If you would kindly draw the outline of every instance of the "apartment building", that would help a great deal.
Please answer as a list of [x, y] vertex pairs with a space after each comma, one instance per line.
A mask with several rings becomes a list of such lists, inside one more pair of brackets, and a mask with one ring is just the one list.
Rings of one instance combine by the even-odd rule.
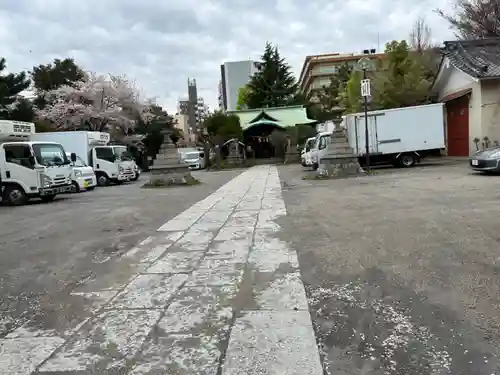
[[191, 128], [189, 127], [188, 120], [188, 115], [186, 114], [180, 113], [176, 113], [173, 117], [173, 126], [181, 131], [183, 135], [183, 143], [188, 144], [193, 142], [194, 140], [194, 135], [192, 135]]
[[208, 115], [209, 113], [209, 109], [207, 105], [205, 103], [203, 98], [202, 97], [198, 97], [197, 99], [197, 103], [195, 109], [195, 113], [196, 123], [198, 124], [198, 128], [202, 127], [203, 122]]
[[354, 67], [361, 58], [366, 57], [373, 59], [381, 58], [384, 54], [382, 53], [376, 53], [375, 49], [365, 50], [361, 53], [333, 53], [329, 54], [306, 56], [301, 72], [299, 80], [299, 87], [302, 93], [309, 97], [313, 96], [314, 92], [321, 89], [325, 86], [329, 85], [330, 81], [330, 76], [336, 73], [337, 69], [342, 65], [346, 63]]
[[184, 140], [191, 143], [195, 141], [196, 135], [201, 129], [203, 125], [203, 122], [210, 112], [202, 97], [197, 97], [196, 101], [188, 99], [179, 100], [178, 104], [177, 113], [174, 118], [174, 126], [179, 129], [184, 133]]
[[219, 109], [225, 111], [232, 111], [236, 110], [239, 89], [245, 86], [249, 82], [251, 77], [260, 70], [260, 63], [252, 60], [244, 60], [242, 61], [226, 62], [220, 66], [221, 74], [221, 78], [218, 87], [218, 99]]

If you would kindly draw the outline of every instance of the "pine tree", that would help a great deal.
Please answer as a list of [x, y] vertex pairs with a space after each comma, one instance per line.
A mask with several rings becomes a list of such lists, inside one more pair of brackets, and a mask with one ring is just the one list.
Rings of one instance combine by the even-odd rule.
[[15, 104], [17, 101], [18, 95], [30, 86], [30, 81], [27, 77], [25, 72], [18, 73], [2, 74], [6, 67], [6, 62], [5, 58], [0, 58], [0, 118], [9, 118], [11, 113], [15, 108]]
[[280, 55], [277, 47], [273, 47], [268, 41], [265, 48], [264, 54], [262, 55], [261, 70], [254, 75], [247, 86], [248, 92], [245, 98], [245, 107], [251, 109], [260, 108], [285, 106], [291, 104], [295, 97], [297, 90], [297, 84], [295, 78], [291, 72], [291, 67], [287, 64], [285, 59]]

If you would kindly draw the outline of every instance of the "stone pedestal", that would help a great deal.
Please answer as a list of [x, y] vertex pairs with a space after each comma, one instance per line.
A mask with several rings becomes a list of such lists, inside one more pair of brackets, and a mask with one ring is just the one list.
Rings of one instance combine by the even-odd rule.
[[172, 142], [170, 138], [170, 135], [165, 133], [164, 136], [164, 141], [155, 159], [151, 168], [152, 175], [150, 180], [146, 185], [153, 186], [184, 185], [189, 183], [193, 179], [190, 172], [188, 165], [182, 161], [176, 147]]
[[301, 158], [299, 153], [296, 148], [296, 145], [292, 145], [292, 147], [288, 148], [288, 149], [285, 154], [285, 163], [288, 164], [296, 163], [300, 163]]
[[285, 153], [284, 164], [300, 163], [301, 157], [300, 159], [300, 154], [297, 149], [297, 145], [293, 145], [290, 138], [288, 138], [287, 141], [287, 145]]
[[233, 166], [242, 164], [242, 162], [239, 151], [239, 146], [240, 146], [238, 141], [234, 141], [229, 144], [229, 153], [227, 159], [227, 164]]
[[326, 151], [320, 158], [318, 172], [320, 176], [338, 178], [362, 175], [365, 173], [360, 166], [357, 156], [354, 154], [353, 149], [349, 146], [346, 134], [344, 130], [340, 128], [341, 118], [337, 118], [332, 121], [335, 123], [335, 128], [331, 137], [331, 143], [327, 146]]

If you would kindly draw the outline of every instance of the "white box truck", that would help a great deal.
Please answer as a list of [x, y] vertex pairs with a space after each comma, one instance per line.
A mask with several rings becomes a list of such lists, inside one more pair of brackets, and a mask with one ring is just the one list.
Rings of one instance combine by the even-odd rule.
[[[444, 107], [442, 103], [402, 108], [373, 111], [368, 111], [368, 138], [370, 157], [370, 165], [380, 165], [389, 164], [402, 167], [411, 167], [418, 163], [426, 156], [439, 156], [445, 148], [445, 136]], [[365, 121], [364, 113], [347, 114], [344, 120], [349, 144], [359, 159], [361, 166], [366, 165], [366, 152]], [[330, 141], [331, 133], [319, 133], [316, 139], [315, 145], [312, 151], [314, 168], [317, 169], [322, 155], [326, 152], [326, 148]]]
[[118, 145], [108, 145], [110, 141], [110, 136], [108, 133], [87, 131], [68, 131], [64, 132], [55, 132], [37, 133], [34, 138], [39, 141], [42, 140], [49, 140], [60, 143], [69, 152], [75, 153], [77, 157], [81, 158], [85, 163], [93, 168], [97, 179], [98, 186], [105, 186], [114, 183], [118, 184], [136, 179], [138, 175], [137, 166], [132, 157], [128, 152], [126, 146]]
[[[32, 137], [35, 133], [35, 125], [31, 123], [14, 121], [0, 120], [0, 189], [2, 201], [10, 205], [23, 205], [31, 198], [39, 198], [45, 201], [52, 201], [57, 194], [69, 192], [71, 188], [71, 179], [72, 169], [71, 164], [62, 145], [56, 142], [33, 141]], [[76, 159], [76, 154], [71, 154], [71, 160]]]

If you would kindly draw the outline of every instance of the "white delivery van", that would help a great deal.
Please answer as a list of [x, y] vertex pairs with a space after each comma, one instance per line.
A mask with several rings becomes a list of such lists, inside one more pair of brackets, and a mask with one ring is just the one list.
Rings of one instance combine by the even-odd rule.
[[72, 153], [69, 160], [62, 145], [56, 142], [32, 141], [31, 137], [35, 134], [35, 125], [31, 123], [14, 121], [0, 120], [0, 189], [2, 201], [10, 205], [23, 205], [31, 198], [39, 198], [45, 201], [52, 201], [59, 194], [69, 192], [71, 188], [71, 178], [72, 170], [70, 159], [76, 159], [76, 155]]
[[[79, 193], [83, 190], [92, 190], [97, 186], [97, 182], [96, 176], [92, 167], [88, 166], [80, 157], [76, 156], [76, 160], [71, 162], [72, 170], [73, 170], [71, 178], [72, 178], [72, 187], [71, 192], [75, 193]], [[70, 153], [67, 153], [68, 158]]]
[[68, 131], [64, 132], [57, 132], [37, 133], [34, 139], [41, 140], [50, 140], [61, 143], [67, 151], [74, 153], [83, 160], [85, 164], [93, 168], [97, 178], [98, 185], [103, 186], [113, 183], [119, 184], [124, 182], [133, 180], [138, 178], [137, 171], [137, 167], [132, 157], [128, 152], [126, 146], [117, 145], [109, 146], [110, 134], [102, 132], [80, 131]]
[[[418, 163], [426, 156], [440, 156], [445, 147], [444, 103], [433, 104], [368, 112], [368, 136], [370, 159], [370, 165], [378, 165], [389, 164], [402, 167], [411, 167]], [[366, 165], [366, 151], [365, 118], [364, 113], [357, 113], [344, 116], [350, 146], [358, 156], [361, 166]]]
[[[445, 148], [445, 135], [444, 108], [442, 103], [368, 112], [368, 142], [370, 157], [370, 165], [392, 165], [400, 167], [412, 167], [428, 156], [440, 156]], [[357, 156], [361, 166], [366, 166], [366, 150], [365, 117], [363, 113], [345, 115], [344, 123], [346, 128], [349, 145]], [[316, 170], [321, 162], [321, 156], [326, 152], [326, 148], [331, 140], [331, 131], [318, 134], [312, 152], [313, 166]]]

